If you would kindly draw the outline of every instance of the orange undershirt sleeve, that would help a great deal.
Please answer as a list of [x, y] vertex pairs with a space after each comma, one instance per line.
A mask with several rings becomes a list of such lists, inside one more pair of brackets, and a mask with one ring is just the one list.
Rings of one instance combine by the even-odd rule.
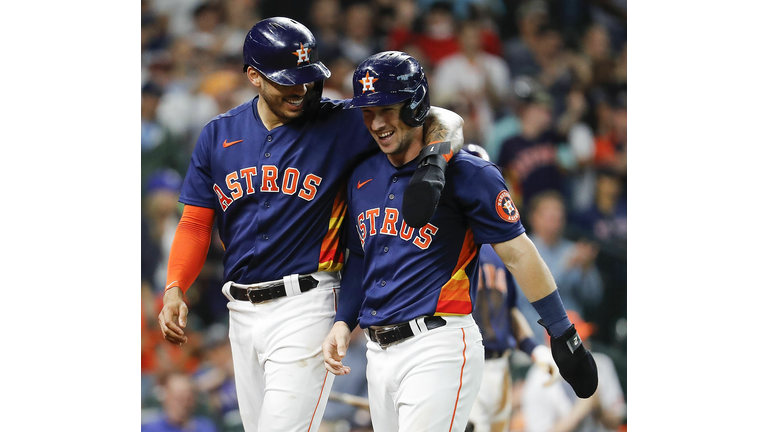
[[200, 273], [205, 262], [211, 241], [211, 235], [215, 216], [214, 209], [186, 205], [177, 228], [169, 255], [166, 287], [166, 291], [173, 287], [178, 287], [185, 293]]

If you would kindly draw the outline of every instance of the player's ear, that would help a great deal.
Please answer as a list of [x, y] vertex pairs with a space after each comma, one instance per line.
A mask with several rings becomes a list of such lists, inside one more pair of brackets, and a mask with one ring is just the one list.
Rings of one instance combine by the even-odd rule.
[[247, 70], [247, 75], [249, 80], [252, 84], [258, 88], [261, 88], [262, 86], [261, 76], [258, 71], [254, 68], [250, 66]]

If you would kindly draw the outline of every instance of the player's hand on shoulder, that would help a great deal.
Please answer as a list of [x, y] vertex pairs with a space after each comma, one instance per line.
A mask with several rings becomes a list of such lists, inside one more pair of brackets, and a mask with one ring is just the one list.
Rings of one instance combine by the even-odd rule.
[[336, 375], [345, 375], [350, 373], [351, 369], [347, 366], [343, 366], [342, 359], [346, 354], [351, 337], [351, 332], [347, 324], [342, 321], [337, 321], [333, 326], [322, 346], [326, 370]]
[[159, 323], [163, 336], [168, 342], [179, 346], [188, 340], [184, 333], [183, 329], [186, 325], [188, 312], [188, 308], [183, 299], [183, 294], [180, 288], [174, 287], [165, 292], [163, 300], [164, 305], [158, 317]]

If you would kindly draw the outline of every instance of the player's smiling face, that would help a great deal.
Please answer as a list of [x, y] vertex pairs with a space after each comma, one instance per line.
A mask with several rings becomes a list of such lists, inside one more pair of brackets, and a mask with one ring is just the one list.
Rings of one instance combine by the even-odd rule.
[[409, 150], [415, 147], [416, 151], [413, 157], [417, 156], [419, 148], [414, 143], [414, 137], [416, 129], [405, 124], [400, 118], [400, 110], [404, 103], [377, 107], [366, 107], [362, 109], [365, 125], [376, 141], [383, 153], [387, 154], [392, 162], [397, 165], [401, 165], [411, 160]]
[[[269, 110], [269, 113], [263, 113], [260, 106], [259, 112], [262, 117], [262, 121], [272, 123], [271, 127], [276, 127], [300, 116], [305, 105], [307, 92], [314, 87], [314, 83], [309, 83], [290, 86], [285, 86], [272, 82], [261, 75], [254, 69], [250, 68], [248, 74], [253, 84], [258, 88], [260, 103], [264, 103]], [[273, 122], [269, 122], [269, 119], [263, 118], [272, 116], [276, 117]]]

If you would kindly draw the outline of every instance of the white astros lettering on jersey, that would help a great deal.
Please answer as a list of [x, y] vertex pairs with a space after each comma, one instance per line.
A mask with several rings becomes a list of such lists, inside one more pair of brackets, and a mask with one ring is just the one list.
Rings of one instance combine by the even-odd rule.
[[295, 121], [268, 131], [257, 116], [255, 99], [214, 118], [204, 128], [195, 148], [180, 198], [181, 203], [214, 209], [221, 239], [225, 247], [224, 264], [224, 280], [247, 283], [280, 279], [287, 274], [308, 274], [322, 270], [335, 271], [342, 268], [343, 246], [339, 244], [345, 208], [343, 185], [355, 165], [378, 149], [364, 126], [359, 110], [343, 110], [344, 101], [322, 100], [318, 116], [323, 121]]
[[421, 315], [466, 315], [472, 312], [476, 291], [479, 244], [504, 242], [525, 232], [511, 199], [497, 199], [507, 189], [501, 174], [495, 165], [461, 151], [450, 160], [446, 173], [446, 185], [436, 211], [429, 223], [417, 231], [402, 220], [402, 195], [415, 169], [415, 160], [396, 169], [381, 152], [363, 162], [353, 173], [347, 188], [350, 217], [357, 223], [350, 223], [349, 242], [350, 252], [364, 255], [365, 270], [363, 274], [364, 299], [360, 313], [360, 327], [406, 322]]

